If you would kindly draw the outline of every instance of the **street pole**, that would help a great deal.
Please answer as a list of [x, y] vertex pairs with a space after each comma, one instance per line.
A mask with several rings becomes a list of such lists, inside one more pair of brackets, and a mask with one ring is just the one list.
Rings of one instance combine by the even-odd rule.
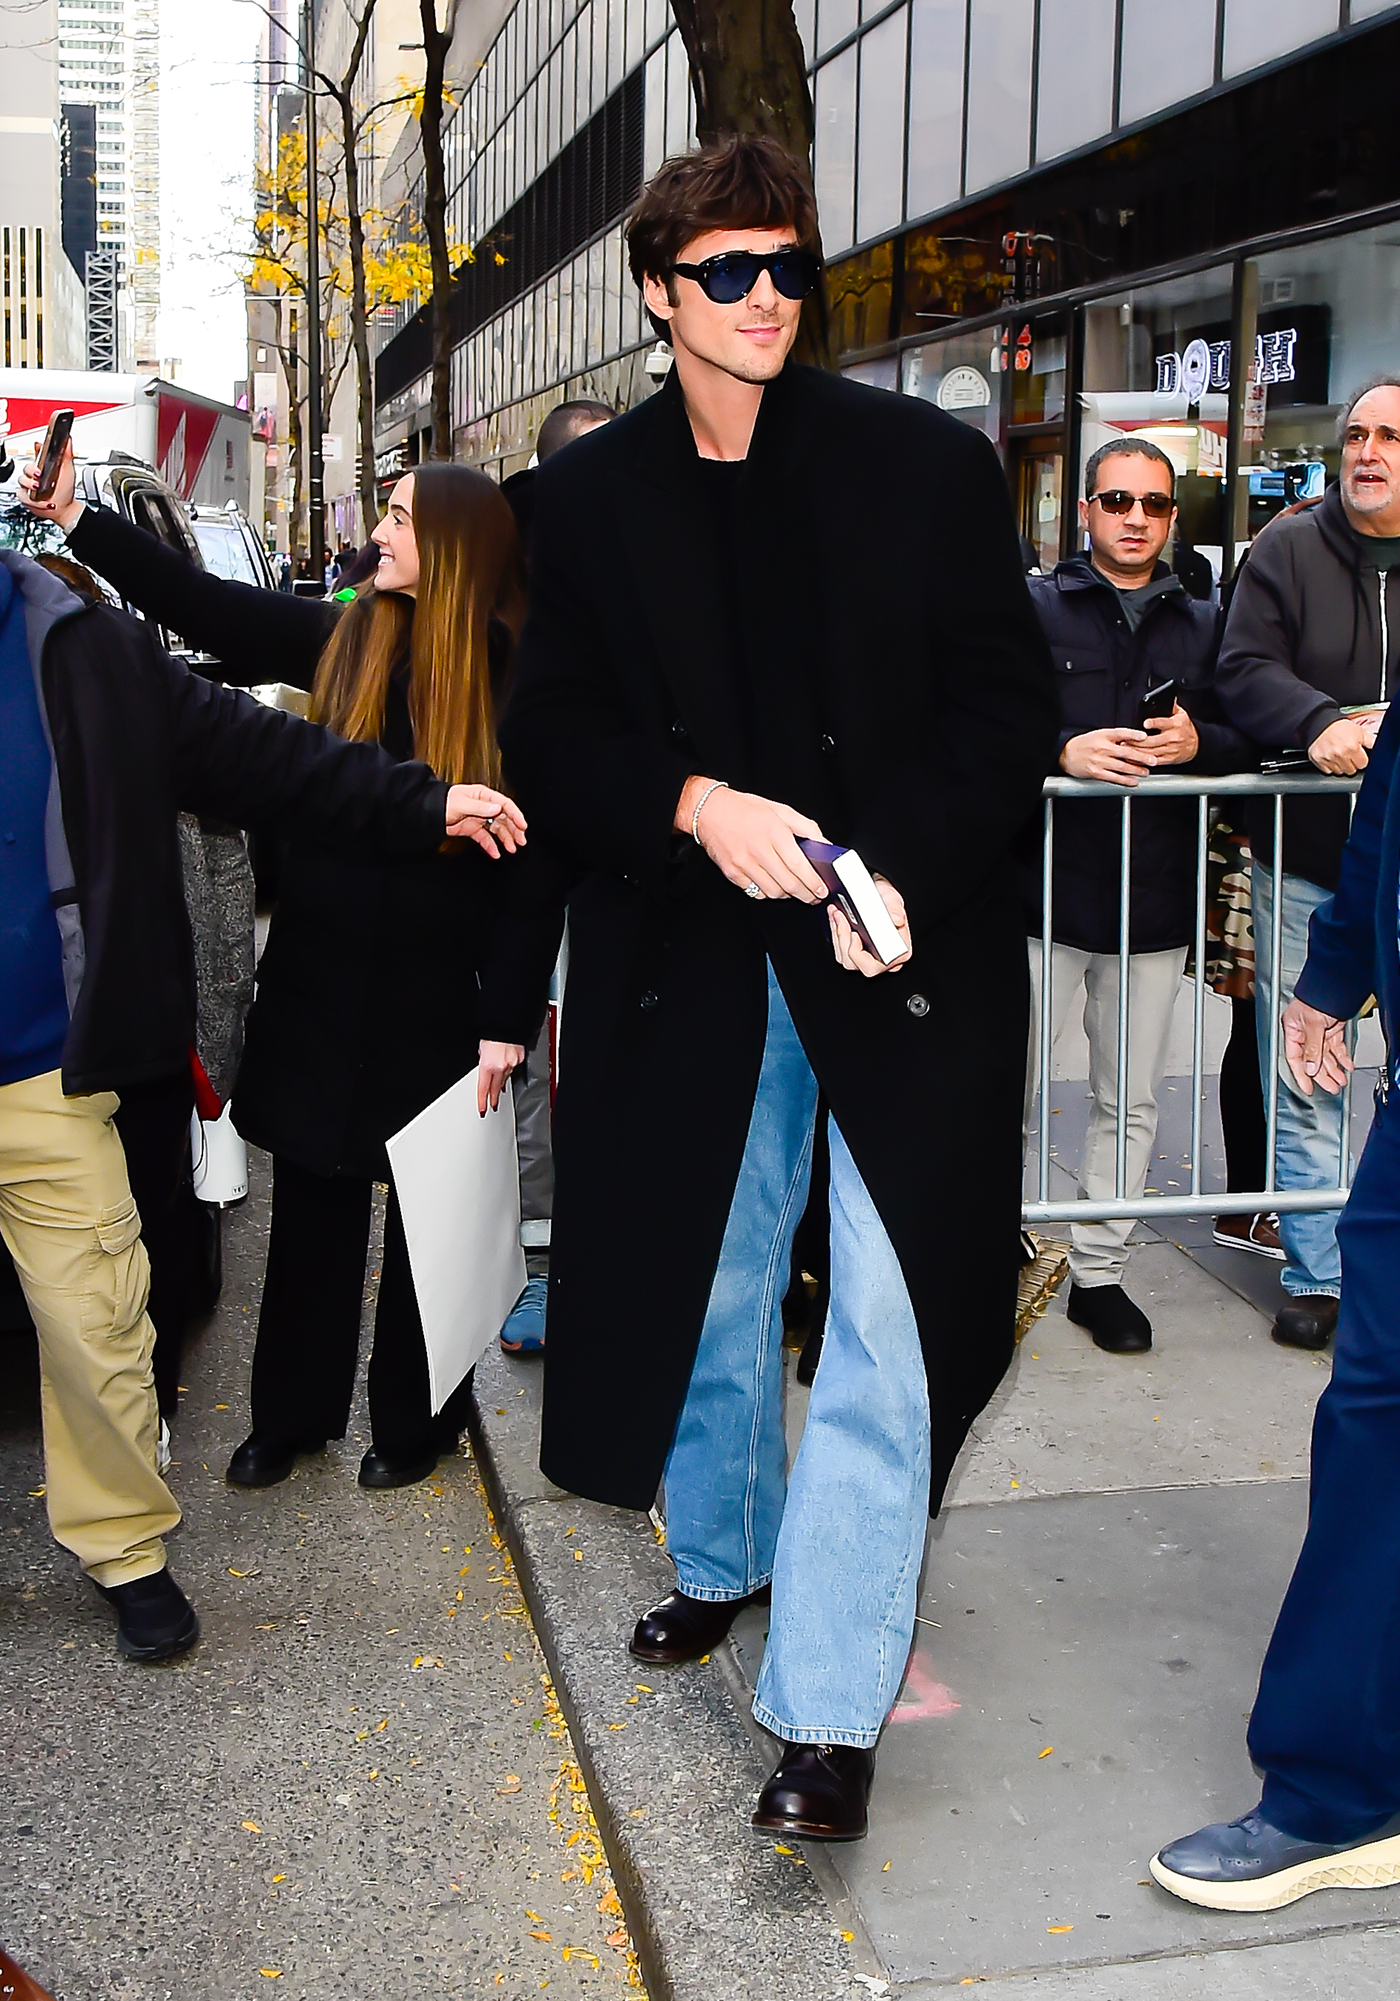
[[305, 122], [307, 153], [307, 242], [308, 412], [309, 578], [324, 586], [325, 525], [321, 345], [321, 305], [319, 293], [319, 226], [315, 76], [316, 52], [316, 0], [304, 0]]

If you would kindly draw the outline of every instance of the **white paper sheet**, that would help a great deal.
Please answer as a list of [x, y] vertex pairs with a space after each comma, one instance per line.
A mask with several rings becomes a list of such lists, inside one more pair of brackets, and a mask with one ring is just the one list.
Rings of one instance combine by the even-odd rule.
[[476, 1106], [477, 1078], [474, 1069], [387, 1141], [387, 1150], [403, 1219], [413, 1279], [426, 1339], [433, 1414], [437, 1414], [496, 1335], [527, 1280], [520, 1242], [520, 1206], [513, 1098], [507, 1089], [498, 1110], [480, 1119]]

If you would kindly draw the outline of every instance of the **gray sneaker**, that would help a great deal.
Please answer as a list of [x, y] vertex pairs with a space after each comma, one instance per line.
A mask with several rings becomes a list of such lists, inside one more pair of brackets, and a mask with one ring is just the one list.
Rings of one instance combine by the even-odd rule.
[[1232, 1823], [1210, 1825], [1164, 1848], [1148, 1864], [1154, 1880], [1176, 1896], [1199, 1906], [1233, 1912], [1261, 1912], [1280, 1908], [1316, 1891], [1331, 1887], [1361, 1889], [1380, 1888], [1400, 1882], [1400, 1813], [1370, 1834], [1346, 1842], [1328, 1843], [1298, 1839], [1266, 1822], [1257, 1809]]

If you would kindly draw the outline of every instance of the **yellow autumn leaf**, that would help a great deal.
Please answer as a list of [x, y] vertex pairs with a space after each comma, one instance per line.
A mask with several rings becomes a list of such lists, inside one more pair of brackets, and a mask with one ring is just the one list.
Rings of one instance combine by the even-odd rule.
[[1073, 1924], [1063, 1924], [1047, 1926], [1047, 1933], [1052, 1934], [1063, 1934], [1071, 1932], [1074, 1928]]
[[258, 1970], [263, 1978], [274, 1979], [283, 1977], [282, 1969], [263, 1967]]
[[1042, 1760], [1052, 1755], [1054, 1750], [1053, 1745], [1048, 1745], [1038, 1753], [1038, 1759]]
[[250, 1820], [244, 1820], [241, 1824], [243, 1829], [259, 1835], [262, 1831], [258, 1824]]

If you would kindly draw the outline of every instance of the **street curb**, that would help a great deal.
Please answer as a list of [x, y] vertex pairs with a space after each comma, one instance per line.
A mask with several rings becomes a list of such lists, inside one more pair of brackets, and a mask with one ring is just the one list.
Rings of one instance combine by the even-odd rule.
[[870, 1994], [880, 1968], [830, 1861], [813, 1847], [786, 1857], [748, 1826], [754, 1795], [770, 1767], [734, 1701], [739, 1672], [730, 1655], [677, 1668], [647, 1668], [629, 1657], [623, 1641], [637, 1615], [674, 1586], [674, 1575], [646, 1517], [578, 1499], [551, 1485], [537, 1469], [541, 1365], [491, 1352], [476, 1368], [471, 1426], [474, 1449], [500, 1531], [509, 1549], [569, 1728], [652, 2001], [836, 2001]]

